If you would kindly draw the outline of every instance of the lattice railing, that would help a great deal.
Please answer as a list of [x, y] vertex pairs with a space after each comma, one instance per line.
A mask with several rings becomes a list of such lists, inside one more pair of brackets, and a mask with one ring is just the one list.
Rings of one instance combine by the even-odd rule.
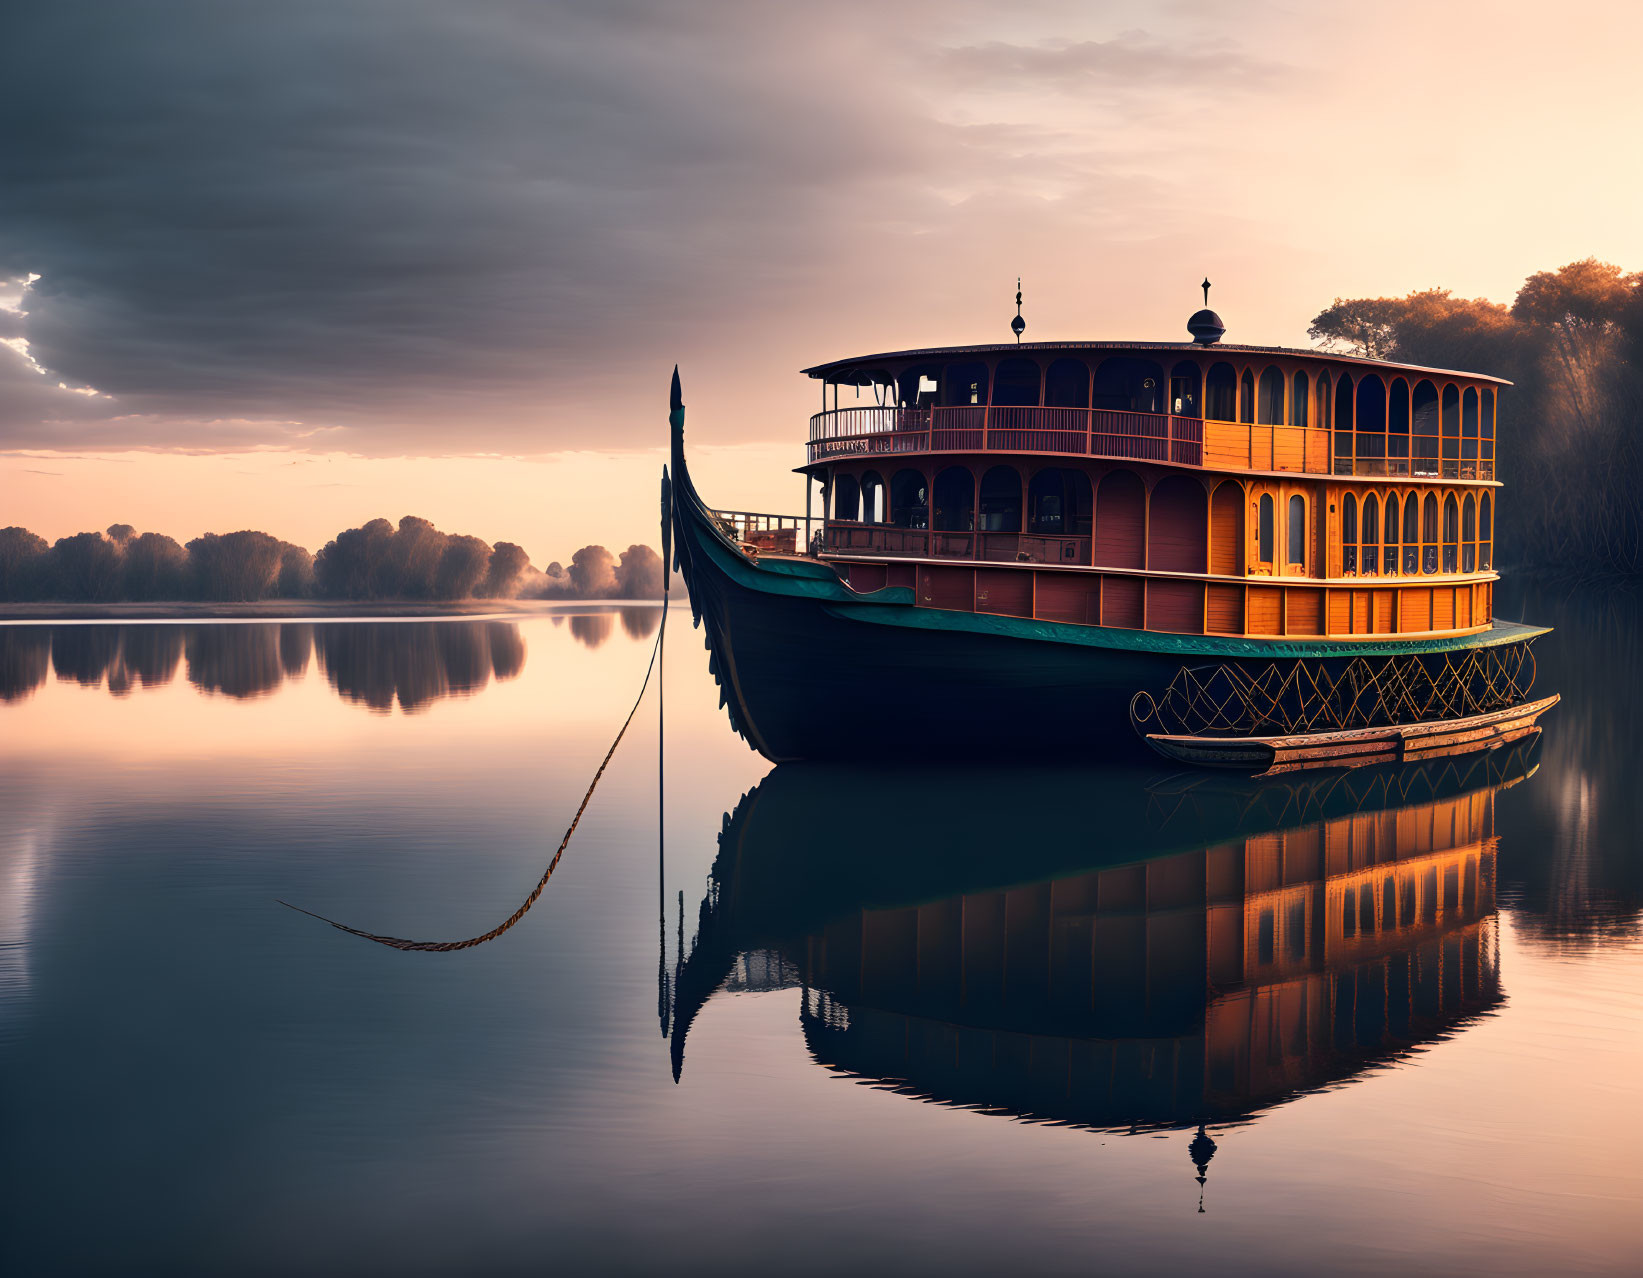
[[1234, 664], [1182, 668], [1160, 695], [1138, 692], [1131, 704], [1131, 721], [1139, 733], [1203, 736], [1287, 735], [1366, 728], [1467, 717], [1509, 708], [1526, 700], [1535, 679], [1535, 663], [1529, 642], [1443, 653], [1351, 658], [1340, 661], [1300, 659], [1251, 666]]

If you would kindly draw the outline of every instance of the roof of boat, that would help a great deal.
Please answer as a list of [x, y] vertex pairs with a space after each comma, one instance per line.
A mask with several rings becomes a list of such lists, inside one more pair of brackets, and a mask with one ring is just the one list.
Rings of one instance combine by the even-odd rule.
[[1017, 343], [1011, 342], [907, 349], [844, 358], [801, 369], [801, 374], [820, 379], [831, 373], [883, 362], [941, 358], [962, 355], [1000, 355], [1008, 353], [1095, 351], [1144, 351], [1194, 353], [1201, 356], [1226, 352], [1274, 357], [1298, 358], [1402, 372], [1460, 378], [1506, 386], [1514, 385], [1510, 380], [1482, 373], [1409, 364], [1312, 349], [1215, 343], [1140, 341], [1050, 341]]

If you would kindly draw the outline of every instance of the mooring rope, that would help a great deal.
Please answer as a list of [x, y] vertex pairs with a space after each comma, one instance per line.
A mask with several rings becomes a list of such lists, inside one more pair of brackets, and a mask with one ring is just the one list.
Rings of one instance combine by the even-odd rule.
[[517, 924], [538, 900], [558, 865], [599, 783], [641, 704], [655, 668], [664, 637], [668, 610], [668, 565], [664, 564], [664, 587], [661, 622], [638, 696], [592, 779], [574, 816], [550, 862], [533, 890], [520, 906], [500, 925], [480, 935], [457, 941], [421, 941], [370, 933], [281, 900], [279, 904], [323, 922], [340, 931], [382, 945], [404, 951], [435, 952], [453, 952], [478, 946], [499, 937]]

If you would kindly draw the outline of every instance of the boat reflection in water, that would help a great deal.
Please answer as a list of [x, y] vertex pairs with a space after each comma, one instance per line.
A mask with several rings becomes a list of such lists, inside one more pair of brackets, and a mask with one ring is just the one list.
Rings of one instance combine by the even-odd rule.
[[840, 767], [780, 766], [744, 797], [724, 828], [692, 950], [665, 979], [664, 1022], [678, 1075], [691, 1022], [718, 989], [802, 988], [800, 1022], [810, 1054], [823, 1067], [927, 1100], [1035, 1120], [1108, 1129], [1198, 1127], [1190, 1152], [1201, 1173], [1215, 1145], [1201, 1125], [1237, 1123], [1289, 1098], [1340, 1082], [1454, 1032], [1502, 1002], [1495, 914], [1495, 794], [1534, 772], [1537, 746], [1531, 742], [1495, 752], [1399, 769], [1374, 769], [1259, 783], [1199, 774], [1002, 770], [884, 774]]

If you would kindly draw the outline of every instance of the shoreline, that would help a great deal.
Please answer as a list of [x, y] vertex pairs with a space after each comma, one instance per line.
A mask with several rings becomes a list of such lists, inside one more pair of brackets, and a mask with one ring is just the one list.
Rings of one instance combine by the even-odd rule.
[[642, 600], [507, 600], [495, 599], [447, 601], [405, 600], [352, 601], [299, 599], [274, 599], [240, 603], [196, 601], [80, 603], [57, 601], [0, 603], [0, 623], [95, 621], [347, 620], [354, 619], [389, 620], [504, 619], [571, 611], [602, 612], [631, 607], [661, 607], [661, 598]]

